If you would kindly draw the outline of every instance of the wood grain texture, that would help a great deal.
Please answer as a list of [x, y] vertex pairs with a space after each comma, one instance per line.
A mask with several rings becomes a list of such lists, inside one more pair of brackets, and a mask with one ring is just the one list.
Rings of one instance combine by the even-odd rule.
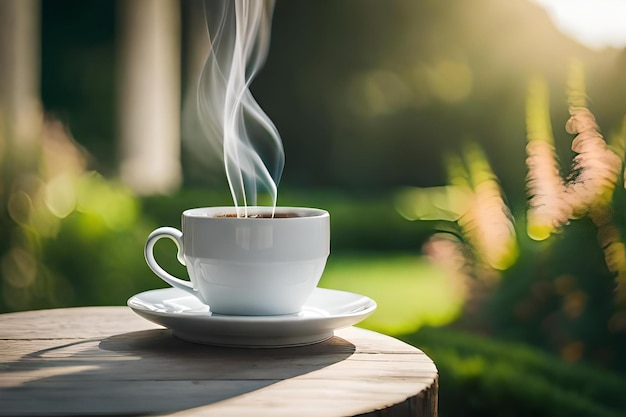
[[336, 331], [334, 337], [328, 341], [308, 346], [277, 349], [245, 349], [213, 347], [185, 342], [173, 337], [169, 331], [140, 318], [126, 307], [89, 307], [25, 312], [0, 315], [0, 416], [75, 415], [139, 415], [156, 414], [180, 416], [288, 416], [309, 417], [352, 416], [437, 416], [437, 371], [433, 362], [420, 350], [391, 337], [353, 327]]

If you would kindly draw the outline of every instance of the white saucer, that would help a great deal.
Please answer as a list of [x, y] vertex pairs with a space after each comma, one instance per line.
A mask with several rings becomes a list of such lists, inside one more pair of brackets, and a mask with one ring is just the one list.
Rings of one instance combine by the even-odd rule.
[[175, 336], [188, 341], [214, 345], [240, 347], [276, 347], [299, 346], [320, 342], [332, 337], [334, 330], [353, 325], [363, 320], [373, 312], [377, 306], [373, 300], [365, 296], [347, 292], [320, 288], [316, 288], [299, 314], [275, 316], [243, 316], [221, 315], [212, 313], [209, 307], [187, 292], [174, 288], [167, 288], [142, 292], [130, 298], [127, 303], [134, 312], [148, 320], [171, 329]]

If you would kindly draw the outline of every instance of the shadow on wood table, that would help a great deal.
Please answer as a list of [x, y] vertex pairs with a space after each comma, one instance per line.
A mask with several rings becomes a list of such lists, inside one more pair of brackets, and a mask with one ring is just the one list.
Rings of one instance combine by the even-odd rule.
[[336, 330], [335, 336], [324, 342], [300, 347], [255, 349], [214, 347], [186, 342], [175, 338], [170, 331], [141, 318], [126, 307], [83, 307], [0, 314], [0, 416], [82, 415], [174, 415], [182, 417], [210, 415], [291, 417], [390, 416], [437, 417], [438, 379], [436, 366], [424, 353], [415, 347], [385, 335], [353, 327]]
[[[250, 349], [224, 348], [193, 344], [177, 339], [166, 329], [152, 329], [115, 335], [104, 339], [87, 339], [67, 343], [59, 340], [44, 349], [25, 354], [13, 362], [4, 363], [0, 395], [9, 401], [2, 401], [1, 415], [84, 414], [88, 410], [102, 414], [170, 413], [206, 405], [244, 394], [287, 379], [323, 368], [348, 358], [355, 350], [354, 345], [338, 337], [315, 345], [283, 349]], [[29, 341], [24, 341], [23, 349], [28, 350]]]

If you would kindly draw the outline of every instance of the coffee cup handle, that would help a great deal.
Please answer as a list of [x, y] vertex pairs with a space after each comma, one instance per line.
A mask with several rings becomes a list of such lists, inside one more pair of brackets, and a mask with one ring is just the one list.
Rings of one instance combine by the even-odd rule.
[[145, 260], [152, 271], [160, 278], [170, 285], [190, 293], [196, 296], [196, 291], [192, 286], [191, 282], [180, 279], [173, 276], [167, 272], [159, 265], [154, 256], [154, 246], [159, 239], [164, 238], [169, 238], [177, 245], [177, 260], [183, 265], [185, 265], [185, 260], [183, 256], [183, 249], [182, 232], [175, 228], [171, 227], [160, 227], [152, 232], [148, 237], [145, 245], [144, 252]]

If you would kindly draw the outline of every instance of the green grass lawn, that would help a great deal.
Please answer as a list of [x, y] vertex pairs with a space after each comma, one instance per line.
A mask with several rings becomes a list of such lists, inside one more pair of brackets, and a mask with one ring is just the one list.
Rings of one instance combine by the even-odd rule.
[[446, 275], [438, 268], [428, 263], [426, 259], [418, 255], [398, 254], [367, 254], [357, 255], [331, 255], [320, 284], [321, 287], [349, 291], [365, 295], [375, 300], [378, 305], [377, 311], [359, 325], [367, 328], [388, 334], [396, 335], [414, 332], [424, 325], [441, 325], [449, 323], [460, 314], [463, 302], [459, 291], [455, 291]]

